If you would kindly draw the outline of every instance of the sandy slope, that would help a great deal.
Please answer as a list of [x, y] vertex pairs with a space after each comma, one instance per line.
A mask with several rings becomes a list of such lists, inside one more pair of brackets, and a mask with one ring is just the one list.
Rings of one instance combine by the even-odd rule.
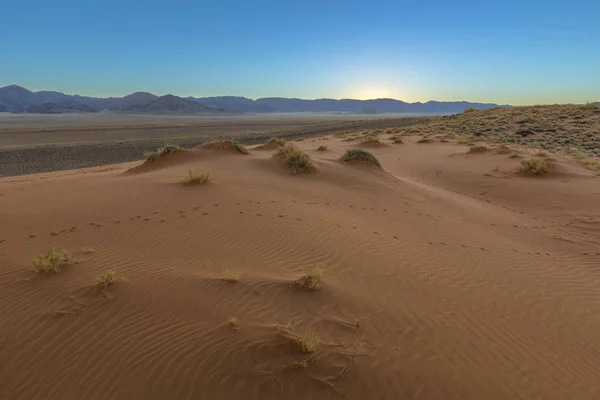
[[[528, 178], [513, 173], [519, 161], [497, 153], [466, 154], [466, 147], [447, 143], [416, 144], [416, 138], [405, 138], [404, 144], [371, 147], [385, 170], [337, 163], [336, 157], [356, 144], [333, 138], [298, 143], [316, 159], [319, 172], [292, 177], [268, 151], [254, 151], [248, 156], [210, 148], [172, 154], [153, 165], [126, 171], [137, 163], [0, 179], [0, 399], [318, 399], [600, 399], [600, 177], [567, 161], [545, 178]], [[51, 276], [35, 275], [29, 260], [39, 252], [50, 247], [71, 249], [80, 263]], [[275, 325], [299, 320], [298, 333], [317, 332], [321, 341], [306, 370], [297, 365], [307, 358], [290, 339], [278, 334]], [[317, 265], [325, 269], [325, 286], [318, 292], [305, 292], [291, 285], [298, 276]], [[99, 271], [114, 267], [123, 279], [105, 296], [94, 284]], [[179, 184], [186, 169], [211, 170], [213, 181], [207, 185], [191, 187]], [[241, 274], [240, 282], [230, 284], [221, 279], [225, 269]], [[238, 332], [227, 321], [234, 316], [240, 320]], [[329, 152], [314, 151], [319, 144], [328, 144]]]

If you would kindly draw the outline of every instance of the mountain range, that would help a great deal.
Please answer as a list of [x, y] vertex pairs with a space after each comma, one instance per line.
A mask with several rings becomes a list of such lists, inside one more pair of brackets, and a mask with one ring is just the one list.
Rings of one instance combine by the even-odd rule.
[[0, 112], [35, 113], [92, 112], [106, 111], [126, 113], [169, 114], [191, 115], [213, 113], [331, 112], [340, 112], [373, 114], [378, 113], [459, 113], [468, 108], [487, 109], [499, 106], [492, 103], [475, 103], [462, 101], [450, 102], [431, 101], [424, 103], [419, 102], [411, 103], [389, 98], [368, 100], [342, 99], [322, 99], [310, 100], [291, 98], [260, 98], [255, 100], [243, 97], [229, 96], [191, 98], [184, 98], [172, 95], [158, 96], [145, 92], [137, 92], [124, 97], [116, 97], [100, 98], [66, 94], [53, 91], [41, 91], [33, 92], [17, 85], [0, 87]]

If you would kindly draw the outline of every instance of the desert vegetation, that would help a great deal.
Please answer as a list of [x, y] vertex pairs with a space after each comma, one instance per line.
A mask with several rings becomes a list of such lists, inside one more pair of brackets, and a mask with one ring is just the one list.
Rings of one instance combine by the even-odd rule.
[[455, 136], [457, 143], [468, 144], [478, 137], [494, 142], [519, 145], [527, 147], [536, 147], [549, 152], [567, 151], [574, 146], [581, 152], [589, 156], [600, 155], [600, 108], [591, 103], [586, 105], [561, 105], [505, 108], [498, 107], [487, 110], [467, 110], [460, 114], [430, 118], [418, 124], [401, 128], [402, 135], [414, 135], [447, 134]]
[[193, 169], [189, 169], [184, 177], [184, 183], [192, 185], [205, 184], [210, 181], [210, 171], [204, 172], [200, 172]]
[[33, 258], [32, 262], [36, 272], [38, 273], [57, 272], [63, 267], [73, 263], [67, 251], [65, 250], [58, 252], [51, 248], [42, 254], [40, 254]]
[[286, 144], [286, 140], [281, 138], [273, 137], [271, 137], [267, 142], [267, 144], [272, 144], [270, 143], [276, 144], [280, 146], [284, 146]]
[[226, 270], [223, 275], [223, 279], [228, 282], [230, 283], [234, 283], [239, 281], [240, 277], [239, 273], [232, 272], [228, 270]]
[[319, 151], [326, 151], [328, 150], [328, 146], [326, 145], [321, 145], [316, 149]]
[[298, 333], [296, 329], [301, 322], [302, 321], [293, 321], [289, 320], [286, 324], [276, 326], [279, 333], [292, 340], [297, 345], [299, 350], [303, 353], [315, 353], [317, 349], [319, 342], [319, 336], [318, 332], [310, 328], [307, 333], [303, 334]]
[[282, 146], [276, 154], [284, 159], [286, 166], [291, 169], [293, 174], [297, 174], [303, 172], [316, 172], [316, 167], [313, 162], [311, 157], [294, 144], [292, 143], [287, 143]]
[[468, 152], [471, 153], [481, 153], [489, 151], [487, 150], [489, 149], [485, 146], [481, 145], [478, 145], [470, 147]]
[[153, 152], [149, 152], [145, 153], [145, 161], [148, 162], [152, 162], [159, 158], [167, 155], [171, 153], [177, 152], [182, 150], [180, 146], [172, 144], [165, 144], [164, 146], [159, 148], [155, 151]]
[[296, 280], [295, 283], [298, 287], [314, 291], [319, 290], [323, 286], [324, 272], [322, 268], [317, 267], [308, 272]]
[[367, 151], [359, 149], [349, 149], [340, 157], [340, 161], [347, 163], [348, 162], [362, 162], [375, 165], [378, 167], [381, 167], [379, 160], [371, 153]]
[[374, 145], [381, 144], [381, 142], [378, 136], [371, 134], [369, 135], [363, 136], [365, 137], [361, 140], [361, 144], [364, 145]]
[[543, 175], [548, 173], [549, 166], [547, 161], [542, 158], [536, 158], [526, 157], [521, 160], [519, 170], [521, 173], [537, 175]]
[[113, 285], [117, 282], [116, 274], [116, 270], [112, 269], [102, 271], [97, 278], [97, 284], [103, 288], [104, 289], [105, 289]]

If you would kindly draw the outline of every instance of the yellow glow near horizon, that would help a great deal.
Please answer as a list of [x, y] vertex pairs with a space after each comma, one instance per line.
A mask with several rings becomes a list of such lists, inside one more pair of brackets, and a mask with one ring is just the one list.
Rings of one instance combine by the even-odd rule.
[[390, 88], [386, 88], [385, 86], [371, 85], [361, 87], [354, 90], [351, 90], [348, 97], [354, 99], [363, 100], [383, 98], [395, 98], [397, 94]]

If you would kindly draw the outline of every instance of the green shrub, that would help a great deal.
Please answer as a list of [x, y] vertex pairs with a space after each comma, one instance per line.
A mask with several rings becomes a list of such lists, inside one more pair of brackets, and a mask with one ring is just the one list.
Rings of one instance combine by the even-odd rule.
[[348, 162], [357, 161], [364, 162], [376, 165], [377, 167], [381, 167], [381, 165], [377, 158], [371, 153], [367, 151], [359, 149], [349, 149], [340, 157], [340, 161], [344, 162]]

